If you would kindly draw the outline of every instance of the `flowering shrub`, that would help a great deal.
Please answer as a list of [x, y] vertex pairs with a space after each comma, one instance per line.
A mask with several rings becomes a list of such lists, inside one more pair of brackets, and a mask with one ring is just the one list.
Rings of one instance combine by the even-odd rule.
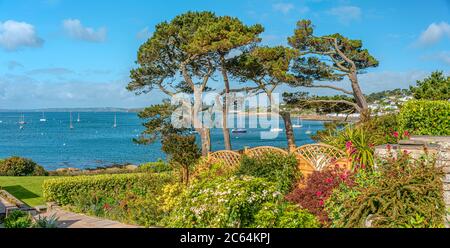
[[163, 218], [161, 224], [168, 227], [195, 228], [221, 228], [248, 227], [252, 226], [255, 216], [261, 209], [263, 204], [269, 202], [277, 202], [282, 200], [282, 195], [277, 189], [276, 185], [262, 178], [257, 178], [246, 176], [239, 177], [234, 176], [232, 177], [220, 177], [213, 180], [199, 181], [193, 184], [182, 194], [177, 197], [176, 204], [169, 216]]
[[326, 169], [322, 171], [316, 171], [307, 178], [306, 186], [300, 186], [286, 196], [286, 199], [299, 205], [317, 216], [322, 223], [327, 224], [329, 221], [328, 215], [324, 209], [324, 204], [327, 199], [332, 193], [333, 190], [341, 184], [349, 185], [353, 185], [353, 176], [351, 172], [342, 168], [337, 165], [337, 166]]
[[266, 153], [256, 159], [245, 156], [242, 158], [240, 167], [237, 174], [264, 178], [277, 184], [278, 189], [283, 193], [288, 192], [291, 190], [300, 177], [301, 173], [297, 167], [298, 163], [294, 155], [285, 155], [273, 153]]
[[255, 215], [255, 219], [253, 227], [258, 228], [316, 228], [320, 227], [320, 223], [314, 215], [296, 205], [289, 203], [284, 202], [280, 203], [274, 203], [270, 202], [264, 204], [259, 212]]
[[434, 159], [426, 157], [415, 160], [402, 150], [395, 155], [391, 155], [377, 163], [377, 173], [360, 173], [362, 179], [357, 179], [355, 184], [347, 187], [342, 186], [334, 192], [327, 202], [326, 206], [332, 220], [332, 226], [339, 227], [363, 227], [367, 226], [378, 227], [439, 227], [443, 225], [445, 211], [443, 199], [442, 179], [442, 170], [434, 166]]
[[49, 201], [55, 201], [61, 205], [67, 206], [74, 211], [116, 220], [127, 223], [148, 226], [153, 226], [161, 219], [164, 212], [160, 207], [159, 197], [164, 186], [173, 182], [174, 178], [171, 173], [161, 173], [157, 174], [147, 173], [135, 173], [131, 174], [100, 175], [68, 177], [46, 180], [43, 185], [44, 197]]
[[450, 135], [450, 102], [446, 101], [413, 100], [404, 104], [400, 111], [399, 118], [399, 122], [402, 129], [412, 130], [415, 135]]

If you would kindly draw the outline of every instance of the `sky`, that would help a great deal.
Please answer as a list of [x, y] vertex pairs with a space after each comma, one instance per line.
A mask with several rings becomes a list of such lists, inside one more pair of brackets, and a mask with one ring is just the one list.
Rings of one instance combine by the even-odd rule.
[[[168, 0], [162, 1], [126, 0], [0, 0], [0, 109], [21, 109], [67, 107], [120, 107], [131, 108], [142, 107], [160, 102], [165, 96], [158, 90], [138, 97], [124, 88], [129, 81], [129, 71], [134, 67], [138, 48], [152, 35], [155, 25], [188, 11], [212, 11], [219, 15], [228, 15], [237, 17], [249, 25], [260, 23], [266, 28], [261, 36], [265, 45], [287, 45], [286, 39], [293, 33], [296, 22], [301, 19], [312, 19], [317, 35], [324, 35], [338, 32], [353, 39], [361, 39], [366, 47], [380, 62], [380, 66], [369, 70], [360, 77], [360, 83], [365, 93], [397, 88], [405, 88], [428, 75], [436, 69], [450, 74], [450, 0], [409, 1], [329, 0], [226, 0]], [[328, 90], [314, 91], [314, 94], [335, 94]], [[348, 82], [344, 81], [337, 84], [344, 85]], [[220, 85], [220, 77], [216, 83]]]

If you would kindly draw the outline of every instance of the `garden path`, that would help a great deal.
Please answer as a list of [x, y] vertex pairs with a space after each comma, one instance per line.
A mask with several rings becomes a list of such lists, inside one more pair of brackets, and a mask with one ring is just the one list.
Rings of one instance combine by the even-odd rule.
[[63, 210], [59, 208], [53, 208], [45, 213], [39, 215], [45, 217], [43, 216], [49, 217], [54, 216], [58, 218], [58, 228], [140, 228], [139, 226], [129, 225], [114, 221], [110, 220], [102, 219], [95, 217], [88, 216], [67, 211]]

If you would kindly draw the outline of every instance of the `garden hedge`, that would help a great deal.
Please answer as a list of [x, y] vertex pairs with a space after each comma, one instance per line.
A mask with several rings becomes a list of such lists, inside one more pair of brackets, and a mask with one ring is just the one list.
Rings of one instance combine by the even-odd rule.
[[76, 201], [78, 196], [89, 196], [97, 194], [104, 196], [116, 196], [122, 193], [132, 192], [142, 195], [152, 191], [173, 180], [173, 176], [168, 173], [161, 173], [157, 174], [147, 173], [134, 173], [132, 174], [96, 175], [88, 176], [63, 177], [54, 179], [45, 180], [43, 184], [43, 196], [48, 201], [53, 201], [61, 205], [67, 205], [72, 204]]
[[399, 122], [402, 129], [410, 131], [416, 135], [450, 135], [450, 102], [446, 101], [413, 100], [406, 103], [404, 105], [401, 109], [399, 117]]

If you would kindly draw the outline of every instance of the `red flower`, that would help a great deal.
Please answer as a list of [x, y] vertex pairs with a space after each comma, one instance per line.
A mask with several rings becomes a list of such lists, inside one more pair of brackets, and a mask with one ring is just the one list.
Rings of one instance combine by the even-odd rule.
[[333, 179], [331, 178], [326, 178], [325, 182], [329, 184], [331, 184], [333, 181]]
[[400, 137], [399, 136], [399, 134], [396, 130], [394, 133], [393, 131], [393, 136], [396, 138]]
[[320, 200], [319, 203], [320, 206], [323, 206], [324, 204], [324, 200]]
[[411, 136], [410, 135], [409, 131], [405, 130], [407, 131], [404, 131], [403, 135], [407, 137]]
[[112, 209], [111, 208], [111, 206], [107, 203], [106, 202], [103, 206], [103, 209], [108, 210]]
[[349, 150], [351, 149], [353, 145], [352, 142], [353, 141], [347, 141], [346, 144], [346, 149]]
[[361, 164], [361, 168], [364, 169], [367, 167], [363, 164]]
[[319, 197], [323, 194], [321, 193], [323, 192], [319, 191], [317, 193], [316, 191], [316, 196]]

